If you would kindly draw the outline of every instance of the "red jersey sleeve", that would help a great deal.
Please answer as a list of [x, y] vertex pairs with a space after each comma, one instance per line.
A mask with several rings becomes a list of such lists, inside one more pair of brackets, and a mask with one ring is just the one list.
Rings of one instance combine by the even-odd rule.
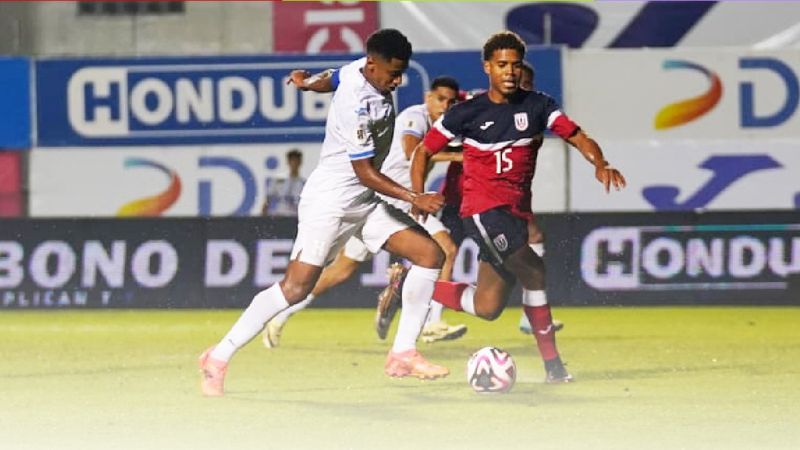
[[560, 137], [565, 140], [570, 138], [579, 130], [579, 126], [574, 122], [565, 114], [561, 111], [559, 106], [555, 100], [548, 96], [547, 99], [544, 112], [547, 116], [547, 128]]
[[559, 110], [552, 112], [548, 118], [548, 128], [554, 133], [563, 139], [566, 140], [573, 136], [577, 133], [579, 126], [574, 122], [565, 114]]
[[434, 154], [445, 148], [448, 143], [458, 136], [462, 136], [462, 130], [470, 110], [465, 107], [470, 101], [458, 104], [456, 104], [435, 122], [424, 138], [424, 145]]
[[447, 143], [451, 140], [439, 130], [433, 126], [426, 134], [423, 141], [424, 146], [433, 154], [437, 153], [447, 146]]

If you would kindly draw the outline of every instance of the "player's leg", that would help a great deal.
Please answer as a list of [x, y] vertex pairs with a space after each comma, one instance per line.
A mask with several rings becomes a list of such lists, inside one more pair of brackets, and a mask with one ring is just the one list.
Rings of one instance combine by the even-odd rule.
[[361, 263], [367, 261], [372, 255], [366, 247], [363, 242], [355, 237], [351, 237], [346, 243], [344, 247], [338, 254], [335, 260], [329, 265], [325, 267], [317, 283], [312, 291], [311, 296], [318, 297], [334, 287], [348, 280], [357, 270]]
[[202, 373], [201, 390], [207, 396], [223, 396], [224, 389], [223, 385], [228, 363], [235, 352], [241, 348], [261, 332], [267, 322], [278, 313], [292, 304], [300, 301], [310, 292], [321, 272], [321, 267], [295, 260], [289, 263], [283, 280], [256, 294], [249, 305], [219, 343], [202, 354], [200, 358], [200, 364]]
[[566, 370], [561, 360], [556, 344], [555, 332], [550, 307], [544, 294], [545, 282], [545, 269], [543, 259], [528, 246], [524, 246], [515, 252], [506, 259], [504, 265], [506, 269], [517, 277], [523, 287], [522, 300], [523, 310], [532, 326], [533, 332], [547, 373], [546, 381], [550, 383], [572, 382], [572, 377]]
[[361, 262], [365, 261], [370, 255], [365, 246], [358, 239], [351, 237], [347, 242], [344, 247], [337, 255], [333, 262], [325, 267], [311, 293], [303, 300], [283, 310], [267, 323], [262, 336], [262, 341], [266, 348], [274, 348], [279, 346], [283, 328], [291, 316], [310, 305], [317, 297], [333, 287], [349, 279], [357, 269]]
[[389, 329], [396, 313], [400, 306], [401, 300], [402, 283], [408, 269], [401, 262], [393, 262], [387, 270], [388, 284], [378, 295], [374, 325], [378, 338], [382, 340], [386, 339]]
[[249, 305], [219, 343], [202, 354], [200, 358], [201, 374], [201, 391], [208, 396], [223, 396], [223, 386], [228, 364], [234, 353], [259, 334], [269, 320], [286, 308], [303, 300], [311, 291], [319, 277], [325, 262], [344, 244], [344, 240], [355, 231], [355, 224], [344, 224], [341, 218], [334, 213], [317, 212], [304, 217], [302, 208], [297, 235], [289, 264], [282, 280], [255, 295]]
[[462, 311], [474, 316], [491, 321], [496, 319], [501, 314], [507, 303], [508, 298], [515, 284], [513, 279], [503, 268], [499, 269], [493, 264], [482, 259], [479, 263], [478, 277], [476, 285], [456, 282], [437, 282], [433, 297], [435, 301], [454, 311]]
[[395, 339], [387, 358], [384, 370], [387, 375], [398, 377], [411, 376], [426, 379], [431, 379], [445, 376], [450, 372], [446, 368], [432, 364], [424, 359], [416, 349], [416, 341], [420, 333], [428, 312], [434, 285], [440, 274], [444, 258], [441, 248], [413, 220], [408, 214], [382, 201], [379, 206], [368, 217], [361, 231], [361, 238], [370, 250], [375, 252], [382, 247], [394, 255], [405, 258], [412, 263], [402, 286], [402, 310]]
[[465, 233], [479, 244], [480, 250], [479, 258], [480, 262], [477, 285], [471, 286], [465, 283], [438, 282], [434, 294], [434, 299], [448, 308], [469, 313], [488, 320], [495, 320], [506, 306], [508, 296], [515, 283], [515, 278], [503, 265], [505, 258], [517, 249], [527, 245], [527, 235], [524, 222], [502, 210], [491, 210], [463, 219]]
[[[448, 204], [442, 211], [439, 218], [429, 215], [422, 226], [444, 251], [445, 255], [445, 261], [439, 280], [450, 280], [458, 246], [463, 239], [463, 226], [456, 207]], [[379, 293], [375, 323], [376, 331], [380, 339], [385, 339], [395, 313], [400, 302], [400, 294], [403, 279], [407, 270], [401, 263], [393, 263], [388, 270], [389, 284]], [[422, 333], [421, 338], [424, 342], [455, 339], [466, 333], [467, 329], [465, 325], [449, 325], [441, 319], [443, 305], [436, 302], [431, 302], [429, 315]], [[451, 232], [455, 234], [457, 241], [451, 236]]]
[[[449, 340], [458, 339], [468, 331], [466, 325], [462, 324], [450, 325], [442, 319], [443, 306], [437, 302], [431, 302], [429, 315], [421, 335], [421, 341], [430, 343], [443, 340]], [[422, 224], [423, 228], [440, 247], [444, 253], [445, 259], [439, 280], [449, 281], [452, 277], [453, 268], [458, 249], [449, 232], [441, 220], [430, 214]]]
[[416, 349], [416, 341], [420, 334], [428, 314], [435, 283], [440, 276], [444, 255], [440, 247], [421, 229], [414, 227], [394, 232], [383, 247], [391, 253], [409, 260], [412, 264], [405, 278], [402, 288], [402, 308], [393, 346], [387, 357], [384, 373], [394, 377], [413, 376], [425, 379], [433, 379], [446, 376], [450, 373], [447, 368], [430, 363], [422, 357]]
[[[544, 257], [544, 236], [541, 228], [535, 218], [532, 218], [528, 223], [528, 244], [535, 253], [541, 257]], [[523, 311], [520, 317], [519, 326], [520, 331], [525, 334], [532, 334], [532, 328], [527, 317]], [[553, 327], [556, 332], [560, 331], [564, 327], [563, 323], [557, 320], [553, 320]], [[544, 290], [541, 295], [545, 295]]]

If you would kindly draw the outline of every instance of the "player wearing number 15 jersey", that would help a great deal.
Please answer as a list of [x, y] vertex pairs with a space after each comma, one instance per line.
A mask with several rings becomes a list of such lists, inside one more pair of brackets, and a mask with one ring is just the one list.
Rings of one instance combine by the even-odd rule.
[[[516, 281], [522, 284], [523, 308], [532, 325], [540, 353], [544, 361], [547, 383], [567, 382], [573, 380], [563, 365], [555, 344], [555, 333], [549, 306], [544, 295], [544, 262], [528, 245], [527, 220], [532, 216], [530, 187], [536, 166], [536, 157], [546, 130], [551, 131], [578, 149], [595, 168], [595, 175], [608, 192], [611, 185], [618, 189], [625, 186], [624, 177], [606, 161], [599, 146], [562, 112], [556, 102], [546, 94], [518, 89], [526, 47], [520, 37], [511, 32], [502, 32], [489, 37], [483, 48], [484, 70], [489, 78], [489, 92], [453, 107], [434, 125], [416, 151], [411, 170], [412, 185], [416, 190], [423, 186], [428, 158], [444, 148], [450, 140], [460, 137], [463, 141], [463, 198], [460, 212], [466, 232], [481, 247], [477, 286], [461, 283], [437, 282], [433, 298], [447, 307], [491, 320], [499, 316]], [[412, 209], [412, 213], [425, 214]]]

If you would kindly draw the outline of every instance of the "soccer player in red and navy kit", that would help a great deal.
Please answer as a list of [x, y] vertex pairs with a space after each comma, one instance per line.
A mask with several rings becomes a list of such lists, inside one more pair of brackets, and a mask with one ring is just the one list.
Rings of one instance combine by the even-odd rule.
[[[416, 191], [423, 188], [428, 158], [446, 147], [448, 142], [457, 137], [463, 138], [463, 200], [460, 212], [467, 235], [476, 241], [481, 248], [477, 286], [461, 283], [437, 282], [433, 298], [453, 310], [461, 310], [488, 320], [495, 320], [504, 309], [508, 296], [517, 280], [522, 284], [523, 308], [532, 325], [546, 371], [546, 381], [550, 383], [570, 382], [573, 378], [566, 370], [557, 351], [551, 313], [544, 294], [545, 274], [543, 260], [528, 245], [527, 221], [531, 216], [531, 182], [534, 175], [537, 152], [543, 141], [543, 132], [548, 129], [578, 149], [595, 168], [595, 176], [608, 192], [612, 186], [618, 190], [626, 185], [621, 173], [609, 165], [598, 144], [560, 110], [555, 100], [544, 93], [519, 89], [519, 83], [525, 51], [524, 42], [514, 33], [506, 31], [492, 35], [483, 46], [484, 70], [489, 78], [489, 92], [452, 107], [434, 126], [416, 149], [411, 169], [412, 186]], [[419, 215], [425, 214], [412, 208], [412, 213]]]

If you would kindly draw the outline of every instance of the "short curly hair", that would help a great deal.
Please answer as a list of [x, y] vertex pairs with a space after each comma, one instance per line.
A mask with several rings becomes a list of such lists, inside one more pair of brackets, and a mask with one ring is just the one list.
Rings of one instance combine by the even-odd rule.
[[395, 58], [404, 61], [410, 60], [413, 52], [411, 43], [408, 40], [401, 32], [395, 29], [381, 29], [371, 34], [368, 38], [366, 44], [366, 49], [368, 54], [376, 54], [388, 61]]
[[510, 49], [518, 51], [518, 52], [523, 59], [527, 48], [526, 47], [524, 42], [520, 36], [513, 32], [509, 31], [504, 31], [492, 34], [483, 46], [483, 61], [489, 61], [496, 50], [505, 49]]

